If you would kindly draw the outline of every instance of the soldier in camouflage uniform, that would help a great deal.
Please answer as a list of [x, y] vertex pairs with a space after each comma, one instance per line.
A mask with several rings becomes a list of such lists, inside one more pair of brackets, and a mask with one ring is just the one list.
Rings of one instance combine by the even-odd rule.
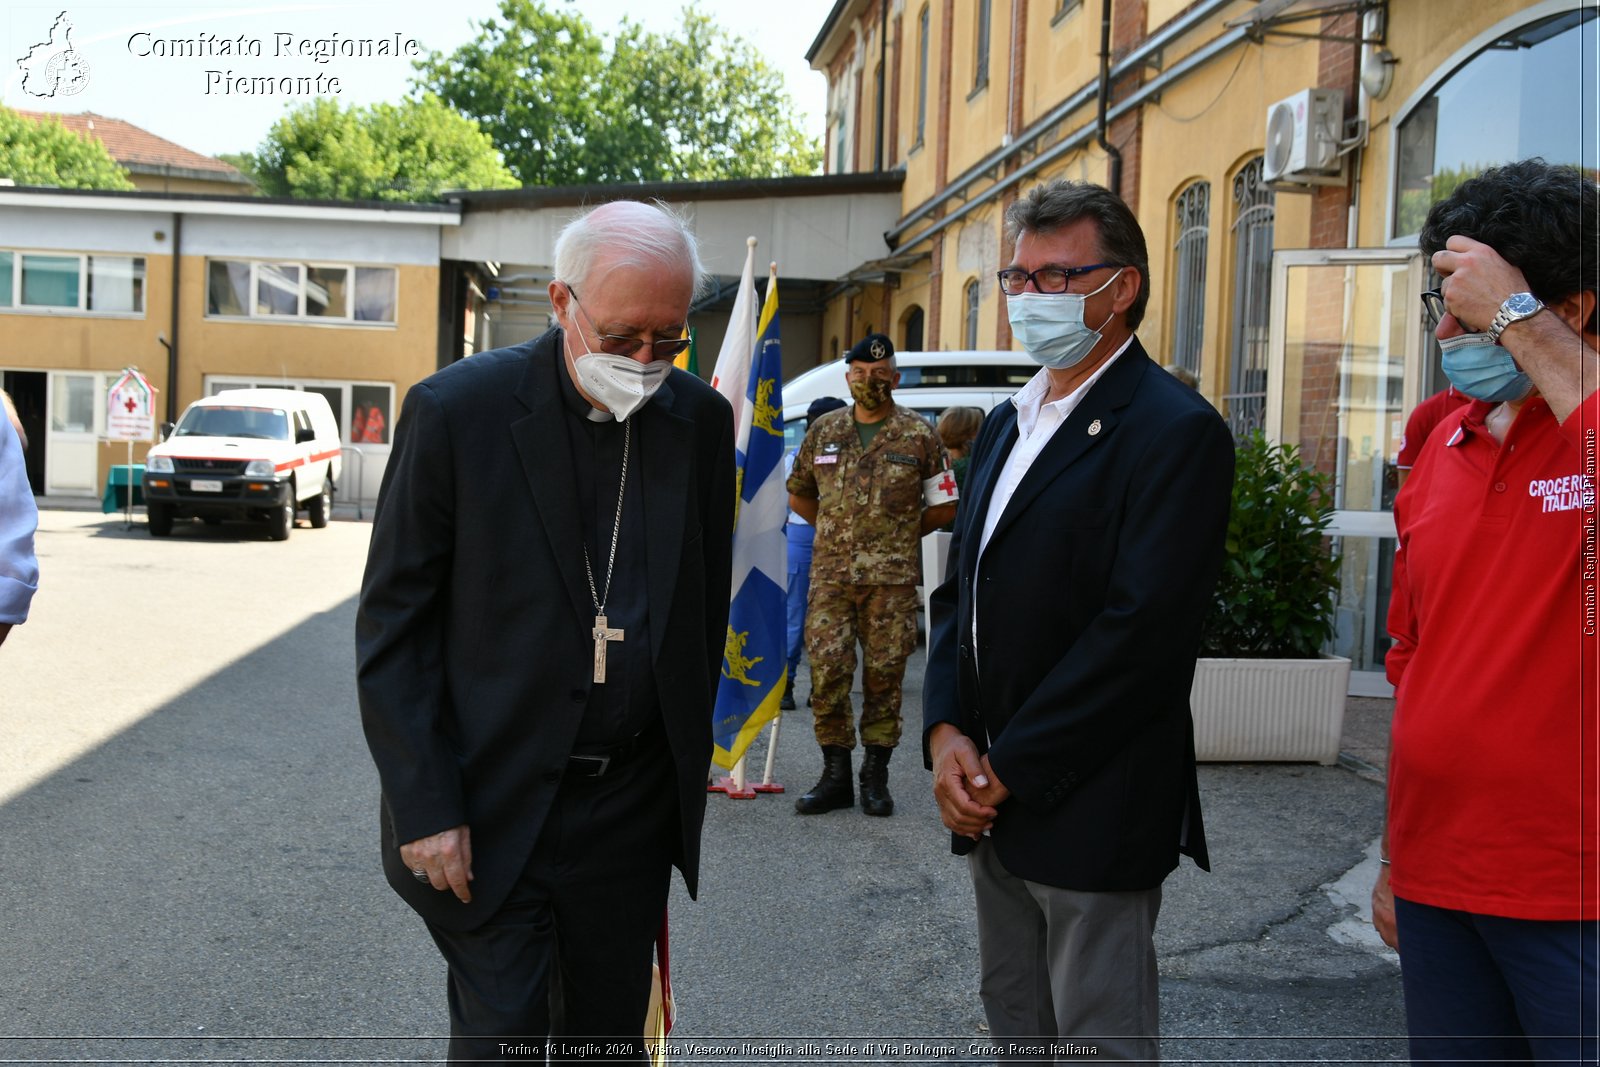
[[859, 731], [865, 751], [860, 773], [863, 812], [870, 815], [890, 816], [894, 805], [887, 788], [887, 765], [901, 734], [901, 686], [905, 663], [915, 645], [920, 536], [951, 521], [957, 498], [946, 452], [933, 428], [915, 412], [892, 404], [892, 389], [899, 382], [888, 337], [872, 333], [846, 353], [853, 406], [828, 413], [814, 422], [798, 451], [787, 486], [792, 508], [816, 527], [806, 628], [807, 655], [811, 661], [815, 734], [824, 754], [823, 778], [795, 804], [802, 815], [854, 805], [850, 754], [856, 738], [850, 696], [858, 640], [863, 650], [863, 706]]

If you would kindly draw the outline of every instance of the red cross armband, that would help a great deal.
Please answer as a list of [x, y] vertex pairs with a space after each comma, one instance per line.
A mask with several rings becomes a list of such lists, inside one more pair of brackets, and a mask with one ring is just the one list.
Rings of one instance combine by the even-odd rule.
[[947, 468], [933, 477], [922, 482], [925, 507], [932, 507], [958, 501], [957, 486], [952, 471]]

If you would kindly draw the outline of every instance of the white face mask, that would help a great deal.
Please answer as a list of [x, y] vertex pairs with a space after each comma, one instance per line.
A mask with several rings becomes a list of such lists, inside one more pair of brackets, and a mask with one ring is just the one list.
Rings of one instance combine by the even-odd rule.
[[1007, 297], [1007, 312], [1012, 331], [1034, 361], [1050, 369], [1064, 369], [1081, 362], [1101, 339], [1099, 331], [1112, 319], [1110, 314], [1098, 329], [1088, 327], [1083, 318], [1086, 299], [1102, 291], [1119, 277], [1125, 268], [1121, 268], [1101, 286], [1087, 294], [1059, 293], [1024, 293]]
[[580, 330], [574, 334], [584, 349], [584, 355], [574, 356], [574, 368], [579, 384], [591, 398], [608, 409], [617, 421], [623, 421], [648, 402], [670, 373], [672, 367], [669, 361], [657, 360], [645, 365], [631, 358], [604, 353], [596, 353], [589, 349]]

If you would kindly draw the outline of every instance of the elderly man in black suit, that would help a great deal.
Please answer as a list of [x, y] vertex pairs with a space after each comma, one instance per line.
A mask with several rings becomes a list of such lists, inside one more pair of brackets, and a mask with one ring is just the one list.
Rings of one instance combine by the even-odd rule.
[[734, 493], [732, 422], [728, 403], [700, 380], [670, 366], [687, 342], [688, 307], [703, 277], [693, 236], [680, 219], [662, 206], [619, 200], [569, 223], [557, 240], [550, 296], [558, 325], [531, 342], [466, 358], [416, 385], [406, 399], [376, 514], [357, 622], [358, 684], [363, 726], [380, 775], [382, 862], [391, 885], [424, 920], [447, 963], [452, 1061], [542, 1058], [550, 1034], [552, 1057], [596, 1058], [583, 1039], [599, 1035], [631, 1042], [605, 1045], [601, 1059], [641, 1060], [652, 947], [663, 918], [672, 865], [695, 893], [713, 703], [728, 614]]
[[1006, 212], [1015, 257], [999, 274], [1014, 335], [1044, 369], [1012, 399], [991, 411], [975, 443], [951, 548], [949, 577], [935, 593], [924, 702], [924, 754], [934, 774], [934, 794], [957, 853], [967, 856], [976, 896], [983, 1004], [1002, 1057], [1013, 1037], [1056, 1037], [1053, 1059], [1152, 1060], [1158, 1057], [1158, 989], [1153, 937], [1163, 881], [1183, 852], [1207, 868], [1188, 700], [1202, 623], [1221, 563], [1233, 465], [1231, 438], [1216, 410], [1150, 360], [1134, 334], [1149, 298], [1146, 244], [1136, 219], [1119, 197], [1096, 185], [1058, 181], [1036, 188]]

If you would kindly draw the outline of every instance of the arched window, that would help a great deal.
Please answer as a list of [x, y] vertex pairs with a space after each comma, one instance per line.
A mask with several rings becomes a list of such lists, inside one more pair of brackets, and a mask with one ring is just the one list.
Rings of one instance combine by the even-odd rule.
[[924, 342], [924, 325], [925, 317], [923, 309], [919, 306], [913, 306], [906, 314], [903, 321], [902, 343], [901, 347], [903, 351], [914, 352], [923, 350]]
[[1234, 179], [1232, 188], [1234, 215], [1232, 234], [1234, 267], [1233, 274], [1232, 316], [1227, 390], [1223, 397], [1223, 412], [1237, 438], [1242, 438], [1250, 431], [1263, 426], [1265, 413], [1270, 300], [1270, 281], [1275, 211], [1274, 192], [1263, 182], [1263, 158], [1258, 156], [1245, 165]]
[[979, 291], [979, 282], [975, 279], [966, 284], [964, 291], [964, 299], [963, 303], [964, 315], [963, 343], [966, 350], [978, 349]]
[[1574, 164], [1591, 172], [1600, 167], [1600, 150], [1592, 119], [1600, 110], [1600, 82], [1595, 69], [1600, 40], [1600, 20], [1591, 5], [1522, 25], [1480, 48], [1452, 69], [1412, 106], [1397, 127], [1396, 193], [1391, 234], [1397, 239], [1418, 233], [1431, 205], [1447, 197], [1460, 183], [1494, 165], [1541, 155], [1549, 162]]
[[1204, 325], [1204, 308], [1209, 230], [1210, 184], [1199, 180], [1182, 191], [1176, 202], [1174, 256], [1174, 303], [1172, 345], [1172, 360], [1198, 377], [1200, 373]]

